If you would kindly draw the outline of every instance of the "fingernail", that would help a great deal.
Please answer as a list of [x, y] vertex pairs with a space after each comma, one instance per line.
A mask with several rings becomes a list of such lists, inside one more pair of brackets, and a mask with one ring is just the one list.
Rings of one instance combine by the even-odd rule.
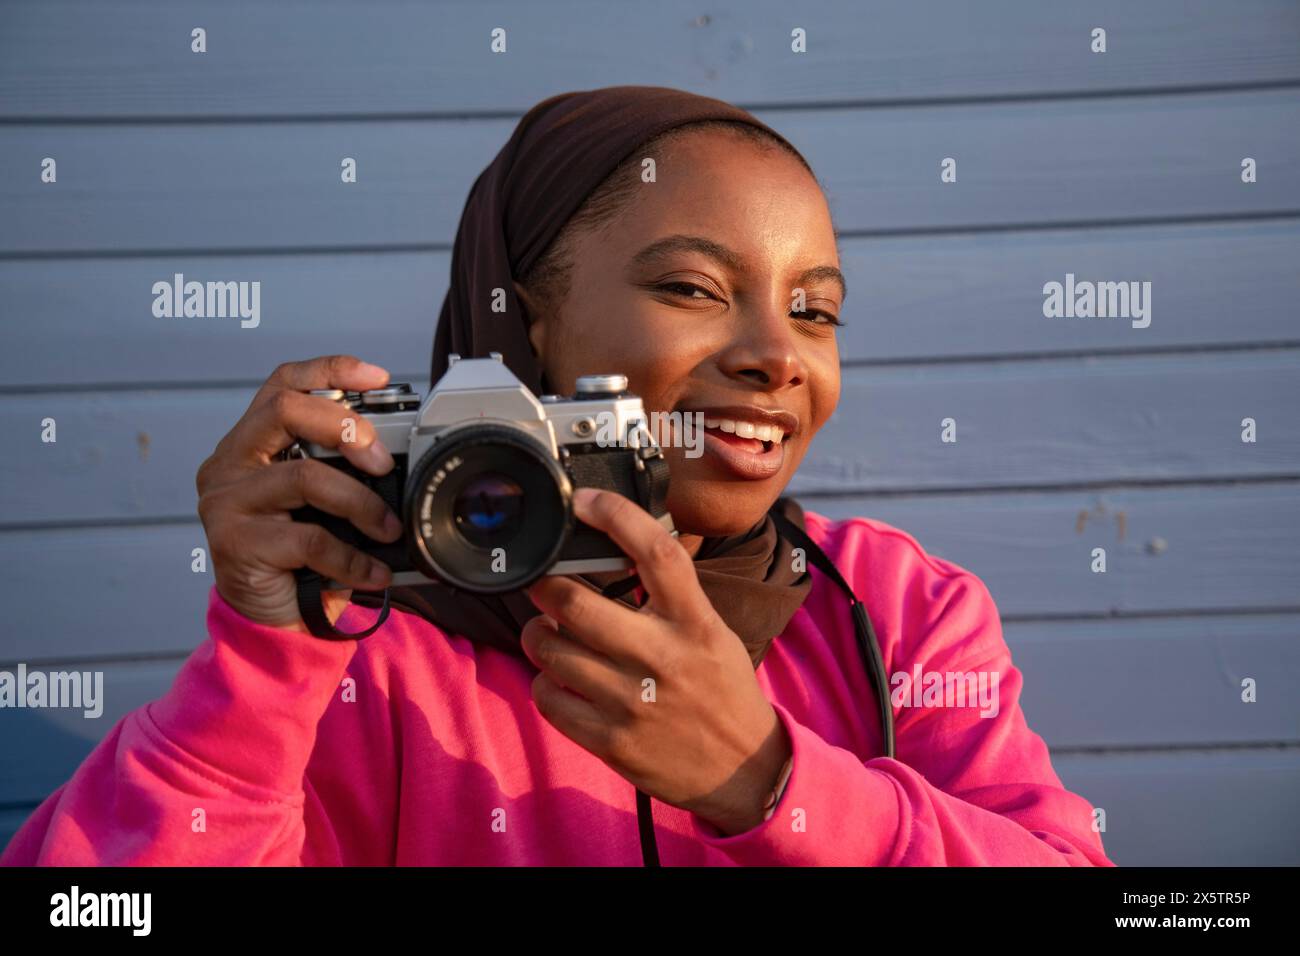
[[580, 506], [588, 506], [593, 502], [598, 493], [598, 490], [588, 487], [578, 487], [574, 493], [574, 504]]
[[356, 368], [357, 372], [368, 377], [385, 377], [389, 374], [386, 369], [370, 363], [362, 362]]
[[389, 573], [387, 568], [383, 564], [373, 563], [368, 575], [368, 582], [373, 585], [378, 586], [383, 586], [387, 583]]
[[385, 513], [384, 526], [384, 530], [390, 539], [394, 539], [401, 535], [403, 528], [401, 521], [391, 510]]

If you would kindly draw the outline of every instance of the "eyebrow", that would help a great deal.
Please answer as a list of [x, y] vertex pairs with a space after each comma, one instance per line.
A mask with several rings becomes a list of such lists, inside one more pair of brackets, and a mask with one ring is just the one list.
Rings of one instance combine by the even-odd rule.
[[[715, 260], [732, 271], [743, 271], [744, 259], [731, 249], [705, 237], [680, 234], [675, 234], [655, 241], [643, 248], [631, 258], [630, 265], [634, 267], [647, 265], [656, 260], [676, 253], [695, 252]], [[830, 280], [839, 284], [842, 299], [847, 297], [847, 284], [841, 270], [833, 266], [824, 265], [807, 269], [797, 278], [799, 283], [811, 281]]]

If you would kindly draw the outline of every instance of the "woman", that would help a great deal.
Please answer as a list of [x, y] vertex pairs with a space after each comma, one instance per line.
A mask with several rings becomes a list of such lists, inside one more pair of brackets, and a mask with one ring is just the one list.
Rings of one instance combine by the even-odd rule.
[[[198, 473], [199, 506], [216, 568], [205, 641], [163, 698], [128, 715], [17, 833], [2, 861], [21, 864], [589, 864], [1108, 865], [1088, 802], [1064, 789], [1017, 704], [1022, 677], [1011, 661], [991, 596], [973, 574], [928, 555], [905, 533], [867, 518], [833, 522], [783, 501], [776, 521], [768, 514], [839, 399], [837, 329], [845, 293], [828, 205], [808, 165], [788, 142], [744, 111], [714, 100], [662, 88], [618, 87], [554, 97], [531, 110], [472, 190], [461, 220], [433, 357], [436, 379], [451, 352], [481, 357], [494, 350], [534, 390], [568, 393], [581, 373], [622, 371], [650, 410], [702, 413], [708, 427], [702, 457], [668, 447], [676, 540], [636, 506], [612, 493], [578, 493], [575, 514], [611, 535], [635, 562], [642, 593], [613, 599], [580, 579], [544, 578], [524, 595], [484, 601], [416, 588], [370, 637], [332, 642], [311, 636], [299, 616], [292, 569], [303, 565], [371, 594], [390, 583], [389, 569], [287, 513], [312, 503], [384, 542], [399, 537], [398, 520], [372, 491], [320, 463], [276, 460], [295, 436], [336, 447], [364, 472], [386, 474], [393, 460], [362, 419], [355, 442], [339, 443], [344, 409], [306, 390], [378, 388], [388, 373], [348, 356], [280, 366]], [[828, 555], [870, 612], [894, 691], [895, 757], [884, 756], [886, 737], [845, 597], [824, 573], [804, 571], [799, 527]], [[965, 672], [993, 679], [993, 707], [905, 693], [917, 674]], [[333, 591], [325, 609], [341, 632], [364, 632], [378, 614]]]

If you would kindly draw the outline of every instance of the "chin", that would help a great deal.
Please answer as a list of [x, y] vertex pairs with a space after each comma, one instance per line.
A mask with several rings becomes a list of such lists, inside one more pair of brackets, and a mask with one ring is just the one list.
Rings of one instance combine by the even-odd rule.
[[782, 491], [774, 485], [768, 490], [752, 484], [744, 485], [731, 481], [688, 481], [670, 484], [668, 504], [675, 526], [679, 533], [710, 537], [728, 536], [746, 532], [761, 520]]
[[697, 458], [686, 458], [680, 448], [669, 448], [664, 450], [670, 465], [668, 506], [678, 533], [709, 537], [719, 537], [741, 534], [755, 527], [784, 491], [802, 455], [792, 454], [781, 472], [766, 480], [744, 480], [733, 477], [707, 455]]

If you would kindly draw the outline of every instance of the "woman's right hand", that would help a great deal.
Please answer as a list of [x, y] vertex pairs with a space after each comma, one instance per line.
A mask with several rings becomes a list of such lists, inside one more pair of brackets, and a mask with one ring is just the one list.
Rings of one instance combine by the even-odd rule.
[[[385, 564], [338, 540], [318, 525], [293, 521], [289, 511], [307, 504], [345, 519], [369, 537], [390, 544], [402, 535], [399, 519], [377, 494], [335, 468], [311, 459], [278, 461], [277, 454], [298, 439], [337, 449], [356, 468], [376, 476], [386, 474], [395, 464], [367, 418], [328, 398], [304, 394], [307, 390], [331, 388], [358, 391], [386, 386], [389, 372], [350, 356], [334, 355], [280, 365], [259, 389], [244, 414], [197, 471], [198, 512], [205, 529], [218, 592], [236, 611], [260, 623], [308, 632], [298, 610], [293, 569], [305, 566], [352, 588], [380, 589], [390, 584], [391, 572]], [[324, 610], [332, 623], [347, 605], [351, 590], [323, 592]], [[342, 442], [347, 418], [353, 422], [354, 441]]]

